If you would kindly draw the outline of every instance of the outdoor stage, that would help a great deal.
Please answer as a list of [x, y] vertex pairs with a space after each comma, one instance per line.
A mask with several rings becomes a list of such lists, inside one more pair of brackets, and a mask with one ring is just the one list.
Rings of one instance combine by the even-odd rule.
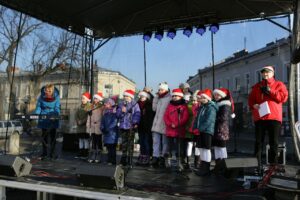
[[[82, 186], [77, 175], [78, 168], [87, 167], [91, 166], [98, 169], [110, 167], [114, 169], [116, 167], [103, 164], [91, 164], [82, 160], [65, 157], [64, 159], [50, 160], [43, 161], [36, 159], [31, 159], [32, 168], [30, 175], [18, 178], [14, 177], [8, 177], [2, 176], [2, 180], [0, 180], [0, 185], [4, 185], [8, 188], [16, 188], [21, 189], [23, 199], [72, 199], [77, 196], [92, 199], [122, 199], [162, 199], [166, 200], [173, 199], [242, 199], [246, 197], [252, 199], [259, 199], [261, 194], [267, 191], [265, 188], [253, 188], [246, 190], [242, 187], [243, 182], [239, 182], [234, 179], [230, 179], [219, 176], [212, 175], [208, 177], [202, 177], [196, 176], [192, 171], [186, 171], [180, 174], [174, 170], [169, 171], [161, 169], [156, 169], [149, 167], [142, 167], [134, 166], [128, 172], [125, 178], [125, 186], [122, 190], [105, 189]], [[20, 190], [7, 189], [7, 200], [21, 199], [15, 195], [20, 194]], [[101, 177], [95, 177], [93, 181], [100, 181]], [[37, 191], [37, 193], [28, 191]], [[28, 190], [27, 194], [24, 190]]]

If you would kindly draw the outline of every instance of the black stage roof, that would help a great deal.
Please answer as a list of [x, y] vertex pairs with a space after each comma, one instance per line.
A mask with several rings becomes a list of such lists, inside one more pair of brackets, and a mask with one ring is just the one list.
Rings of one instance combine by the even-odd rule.
[[94, 30], [94, 37], [104, 38], [140, 34], [147, 30], [155, 30], [159, 28], [182, 28], [188, 25], [210, 24], [216, 22], [221, 23], [261, 17], [261, 12], [268, 16], [272, 16], [290, 13], [294, 10], [294, 0], [83, 0], [0, 0], [0, 4], [19, 11], [46, 22], [77, 33], [83, 35], [86, 27]]

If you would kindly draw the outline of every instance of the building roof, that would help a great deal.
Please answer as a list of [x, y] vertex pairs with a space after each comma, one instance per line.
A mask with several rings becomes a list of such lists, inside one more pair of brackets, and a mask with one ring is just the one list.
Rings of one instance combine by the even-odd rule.
[[228, 0], [224, 1], [218, 0], [151, 0], [91, 0], [87, 1], [77, 0], [53, 0], [49, 1], [31, 0], [21, 1], [23, 0], [0, 0], [0, 4], [5, 6], [22, 12], [38, 19], [82, 35], [86, 33], [86, 27], [92, 30], [95, 37], [103, 38], [116, 37], [137, 34], [141, 34], [146, 30], [156, 30], [159, 28], [166, 30], [169, 28], [182, 28], [188, 25], [193, 25], [219, 23], [226, 23], [239, 20], [259, 18], [263, 16], [272, 16], [293, 13], [295, 0]]
[[[229, 64], [237, 62], [241, 60], [245, 60], [246, 59], [271, 50], [278, 47], [279, 46], [288, 45], [290, 40], [290, 38], [284, 38], [277, 40], [274, 42], [267, 43], [265, 47], [264, 47], [249, 53], [248, 51], [244, 49], [233, 54], [233, 55], [226, 58], [220, 61], [216, 64], [215, 65], [215, 69], [220, 68]], [[205, 71], [210, 71], [212, 67], [212, 65], [210, 65], [198, 70], [198, 73], [195, 75], [202, 73], [207, 72]], [[190, 76], [188, 80], [193, 79]]]

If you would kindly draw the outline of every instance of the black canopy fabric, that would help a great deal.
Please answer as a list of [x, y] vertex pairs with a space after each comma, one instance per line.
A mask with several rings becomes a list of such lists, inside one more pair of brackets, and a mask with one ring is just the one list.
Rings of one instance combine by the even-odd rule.
[[217, 22], [221, 23], [254, 18], [258, 18], [262, 16], [271, 16], [291, 13], [294, 8], [294, 0], [0, 0], [0, 4], [13, 9], [17, 10], [41, 20], [65, 29], [68, 29], [81, 35], [85, 35], [85, 28], [92, 29], [95, 37], [104, 38], [140, 34], [148, 30], [154, 31], [161, 28], [165, 30], [169, 28], [182, 28], [189, 25], [209, 24]]

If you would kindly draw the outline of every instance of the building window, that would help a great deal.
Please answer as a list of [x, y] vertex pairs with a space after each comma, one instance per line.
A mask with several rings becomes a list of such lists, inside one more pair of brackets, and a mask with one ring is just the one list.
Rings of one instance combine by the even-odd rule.
[[236, 76], [234, 80], [234, 89], [235, 91], [239, 91], [241, 86], [241, 83], [240, 76]]
[[246, 94], [249, 94], [250, 90], [250, 86], [251, 88], [250, 83], [250, 74], [248, 73], [246, 74], [245, 75], [245, 86], [246, 92], [245, 90]]
[[62, 99], [64, 99], [68, 98], [68, 85], [61, 85], [60, 89], [61, 87], [61, 92], [60, 90], [61, 95], [60, 95]]
[[290, 63], [285, 63], [283, 67], [283, 79], [282, 79], [284, 83], [288, 83], [289, 77], [290, 67]]
[[227, 79], [226, 82], [226, 86], [229, 90], [230, 86], [230, 79]]
[[260, 82], [262, 78], [261, 77], [261, 72], [259, 69], [257, 72], [256, 70], [256, 74], [255, 78], [256, 82]]
[[217, 87], [220, 88], [221, 88], [222, 84], [221, 85], [221, 80], [218, 80], [217, 83]]

